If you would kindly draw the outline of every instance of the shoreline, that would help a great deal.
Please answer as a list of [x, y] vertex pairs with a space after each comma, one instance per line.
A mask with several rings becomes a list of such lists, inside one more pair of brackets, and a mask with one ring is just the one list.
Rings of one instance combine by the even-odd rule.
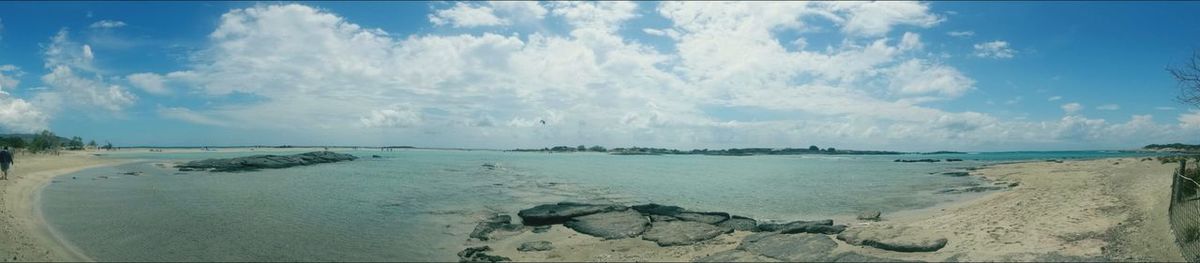
[[65, 152], [58, 156], [48, 155], [26, 155], [16, 156], [17, 161], [10, 171], [9, 180], [0, 182], [0, 220], [0, 253], [5, 255], [0, 261], [93, 261], [72, 246], [69, 241], [62, 238], [45, 220], [41, 212], [40, 201], [42, 190], [57, 177], [87, 169], [117, 165], [128, 161], [93, 157], [90, 152]]

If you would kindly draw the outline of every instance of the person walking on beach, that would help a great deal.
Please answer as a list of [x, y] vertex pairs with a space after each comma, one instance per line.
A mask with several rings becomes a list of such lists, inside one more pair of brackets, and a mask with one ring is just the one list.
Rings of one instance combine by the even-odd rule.
[[2, 172], [2, 176], [0, 176], [0, 180], [7, 180], [8, 171], [13, 162], [13, 155], [9, 152], [9, 147], [5, 146], [0, 152], [0, 172]]

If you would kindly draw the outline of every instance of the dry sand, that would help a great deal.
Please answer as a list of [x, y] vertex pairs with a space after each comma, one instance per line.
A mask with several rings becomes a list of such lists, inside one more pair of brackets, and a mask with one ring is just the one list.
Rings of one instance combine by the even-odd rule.
[[[886, 215], [883, 222], [838, 221], [853, 227], [868, 227], [871, 223], [924, 228], [928, 235], [949, 238], [949, 245], [935, 252], [902, 253], [846, 244], [839, 240], [834, 254], [847, 251], [886, 258], [929, 261], [1091, 261], [1104, 260], [1127, 261], [1183, 261], [1169, 229], [1166, 208], [1168, 204], [1173, 165], [1132, 158], [1079, 161], [1018, 163], [991, 166], [972, 173], [991, 181], [1019, 182], [1019, 186], [931, 209]], [[685, 261], [734, 248], [749, 233], [740, 231], [692, 246], [658, 248], [654, 243], [636, 238], [607, 241], [575, 232], [557, 224], [547, 234], [526, 232], [497, 241], [486, 242], [468, 241], [463, 247], [489, 245], [494, 250], [491, 254], [509, 257], [516, 261]], [[524, 241], [552, 241], [554, 250], [539, 252], [520, 252], [515, 249]]]
[[38, 204], [38, 199], [42, 188], [52, 181], [54, 177], [84, 169], [116, 164], [121, 161], [98, 158], [87, 152], [64, 152], [60, 155], [15, 155], [15, 163], [11, 168], [8, 180], [0, 180], [0, 261], [87, 261], [87, 258], [70, 247], [59, 242], [42, 218]]

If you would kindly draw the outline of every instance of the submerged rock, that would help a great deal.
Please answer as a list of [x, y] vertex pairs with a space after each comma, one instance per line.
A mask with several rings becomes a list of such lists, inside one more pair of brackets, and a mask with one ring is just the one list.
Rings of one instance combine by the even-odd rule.
[[491, 251], [491, 248], [487, 246], [481, 246], [479, 247], [470, 247], [465, 249], [457, 254], [459, 258], [459, 262], [507, 262], [512, 260], [506, 257], [500, 256], [490, 255], [485, 252]]
[[550, 230], [551, 226], [549, 225], [544, 225], [540, 226], [537, 226], [533, 228], [532, 232], [535, 233], [542, 233], [547, 232]]
[[650, 223], [646, 217], [636, 211], [626, 210], [621, 211], [599, 213], [575, 217], [564, 223], [565, 226], [581, 233], [606, 239], [617, 239], [634, 237], [645, 232]]
[[1009, 188], [1008, 186], [973, 186], [969, 187], [951, 188], [937, 191], [936, 193], [943, 194], [957, 194], [966, 193], [983, 192], [988, 191], [1003, 190]]
[[688, 221], [663, 221], [659, 222], [654, 222], [649, 229], [642, 235], [642, 239], [655, 242], [660, 246], [669, 246], [688, 245], [711, 239], [722, 234], [733, 232], [733, 228], [715, 226], [710, 224]]
[[871, 227], [856, 227], [843, 232], [836, 237], [850, 244], [857, 245], [868, 246], [886, 250], [901, 252], [930, 252], [939, 250], [947, 244], [948, 240], [922, 229], [907, 227], [879, 226]]
[[729, 213], [717, 212], [683, 212], [675, 215], [674, 217], [684, 221], [688, 221], [697, 222], [716, 225], [716, 224], [729, 219], [730, 217]]
[[478, 224], [469, 236], [469, 237], [483, 240], [498, 239], [493, 235], [496, 231], [509, 232], [505, 234], [514, 234], [522, 232], [527, 229], [524, 225], [511, 224], [511, 217], [508, 215], [498, 215], [493, 216]]
[[601, 205], [587, 204], [568, 202], [561, 202], [556, 204], [547, 204], [535, 206], [535, 207], [519, 211], [518, 216], [522, 218], [523, 224], [533, 226], [557, 224], [563, 223], [574, 217], [606, 212], [624, 210], [624, 207], [613, 205]]
[[897, 159], [893, 161], [896, 162], [908, 163], [919, 162], [927, 162], [931, 163], [935, 162], [939, 162], [942, 160], [934, 159], [917, 159], [913, 160], [903, 159]]
[[746, 237], [736, 249], [778, 260], [790, 262], [804, 262], [825, 261], [829, 260], [830, 252], [837, 247], [837, 243], [827, 236], [816, 234], [791, 234], [761, 233]]
[[757, 226], [757, 221], [751, 218], [733, 215], [730, 219], [721, 222], [716, 225], [718, 226], [727, 227], [735, 230], [742, 231], [754, 231]]
[[785, 234], [805, 233], [818, 234], [828, 234], [826, 235], [838, 234], [846, 230], [848, 226], [842, 225], [828, 225], [809, 224], [805, 225], [801, 225], [785, 226], [784, 229], [780, 230], [780, 233]]
[[730, 250], [726, 251], [720, 252], [706, 256], [693, 259], [692, 262], [777, 262], [777, 260], [740, 250]]
[[783, 224], [773, 223], [766, 223], [758, 224], [755, 229], [756, 232], [770, 232], [781, 231], [785, 229], [798, 227], [804, 225], [820, 225], [833, 226], [833, 220], [829, 219], [825, 220], [809, 221], [795, 221]]
[[181, 171], [186, 171], [209, 170], [213, 172], [228, 172], [251, 171], [262, 169], [278, 169], [299, 166], [355, 160], [357, 157], [347, 154], [341, 154], [328, 151], [319, 151], [286, 156], [272, 155], [258, 155], [243, 157], [220, 159], [209, 159], [189, 162], [176, 166]]
[[635, 205], [630, 207], [630, 208], [643, 214], [650, 215], [655, 215], [673, 217], [680, 213], [686, 212], [687, 210], [681, 207], [677, 206], [666, 205], [662, 205], [651, 203], [652, 204], [639, 205]]
[[873, 210], [869, 211], [865, 211], [858, 214], [856, 218], [859, 220], [872, 221], [879, 221], [881, 216], [881, 211], [877, 210]]
[[952, 172], [944, 172], [940, 174], [945, 175], [955, 177], [969, 176], [970, 174], [969, 172], [956, 171]]
[[516, 250], [524, 252], [535, 251], [547, 251], [553, 249], [552, 243], [548, 241], [532, 241], [530, 242], [526, 242], [521, 244]]

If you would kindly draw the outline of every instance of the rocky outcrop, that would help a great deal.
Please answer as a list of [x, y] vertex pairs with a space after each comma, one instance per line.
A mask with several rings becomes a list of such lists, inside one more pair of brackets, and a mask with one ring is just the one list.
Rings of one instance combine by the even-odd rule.
[[729, 250], [702, 257], [696, 258], [691, 262], [779, 262], [777, 260], [740, 250]]
[[856, 219], [860, 220], [869, 221], [879, 221], [881, 216], [881, 211], [877, 210], [872, 210], [870, 211], [864, 211], [858, 214], [856, 218]]
[[809, 224], [804, 225], [799, 225], [785, 226], [782, 230], [778, 231], [783, 234], [807, 233], [814, 234], [828, 234], [826, 235], [838, 234], [846, 230], [848, 226], [842, 225], [829, 225]]
[[641, 237], [645, 240], [656, 242], [660, 246], [671, 246], [688, 245], [711, 239], [719, 235], [733, 232], [733, 228], [715, 226], [710, 224], [688, 221], [662, 221], [652, 223], [651, 228], [645, 232]]
[[470, 247], [465, 249], [457, 254], [459, 258], [459, 262], [508, 262], [512, 260], [506, 257], [500, 256], [490, 255], [485, 252], [491, 251], [491, 248], [487, 246], [481, 246], [479, 247]]
[[717, 224], [730, 218], [730, 216], [728, 213], [718, 212], [682, 212], [674, 215], [674, 217], [684, 221], [688, 221], [697, 222], [708, 224]]
[[751, 218], [733, 215], [727, 220], [721, 222], [716, 225], [718, 226], [727, 227], [735, 230], [742, 231], [754, 231], [757, 226], [757, 221]]
[[934, 159], [916, 159], [912, 160], [904, 159], [897, 159], [893, 161], [896, 162], [907, 163], [922, 162], [926, 162], [931, 163], [935, 162], [939, 162], [942, 160]]
[[587, 204], [568, 202], [561, 202], [556, 204], [546, 204], [519, 211], [518, 216], [522, 218], [522, 224], [533, 226], [557, 224], [564, 223], [574, 217], [582, 216], [605, 212], [624, 210], [625, 208], [621, 206], [611, 205], [601, 205]]
[[539, 251], [545, 251], [552, 250], [553, 246], [551, 242], [547, 241], [533, 241], [529, 242], [521, 243], [517, 250], [524, 252]]
[[758, 224], [754, 231], [759, 232], [770, 232], [781, 231], [787, 229], [794, 228], [806, 225], [820, 225], [833, 226], [833, 220], [829, 219], [825, 220], [809, 221], [795, 221], [783, 224], [773, 223], [768, 223]]
[[629, 210], [599, 213], [582, 216], [572, 218], [563, 224], [565, 226], [581, 233], [606, 239], [618, 239], [635, 237], [645, 232], [650, 223], [647, 217], [635, 211]]
[[283, 156], [275, 155], [258, 155], [243, 157], [220, 159], [209, 159], [189, 162], [175, 166], [181, 171], [198, 171], [227, 172], [253, 171], [263, 169], [278, 169], [299, 166], [355, 160], [357, 157], [347, 154], [343, 154], [327, 151], [318, 151], [299, 154]]
[[[511, 217], [508, 215], [499, 215], [499, 214], [491, 217], [478, 224], [469, 236], [469, 237], [481, 240], [499, 239], [495, 236], [500, 236], [502, 237], [520, 233], [527, 229], [526, 226], [515, 224], [511, 224]], [[497, 233], [501, 233], [501, 235], [493, 235]]]
[[926, 252], [937, 251], [946, 245], [948, 240], [935, 234], [923, 229], [908, 227], [885, 226], [856, 227], [843, 232], [836, 237], [850, 244], [857, 245], [868, 246], [886, 250], [901, 252]]
[[831, 252], [837, 247], [837, 243], [827, 236], [816, 234], [789, 234], [767, 233], [759, 233], [745, 238], [736, 249], [774, 259], [789, 262], [804, 262], [827, 261]]

